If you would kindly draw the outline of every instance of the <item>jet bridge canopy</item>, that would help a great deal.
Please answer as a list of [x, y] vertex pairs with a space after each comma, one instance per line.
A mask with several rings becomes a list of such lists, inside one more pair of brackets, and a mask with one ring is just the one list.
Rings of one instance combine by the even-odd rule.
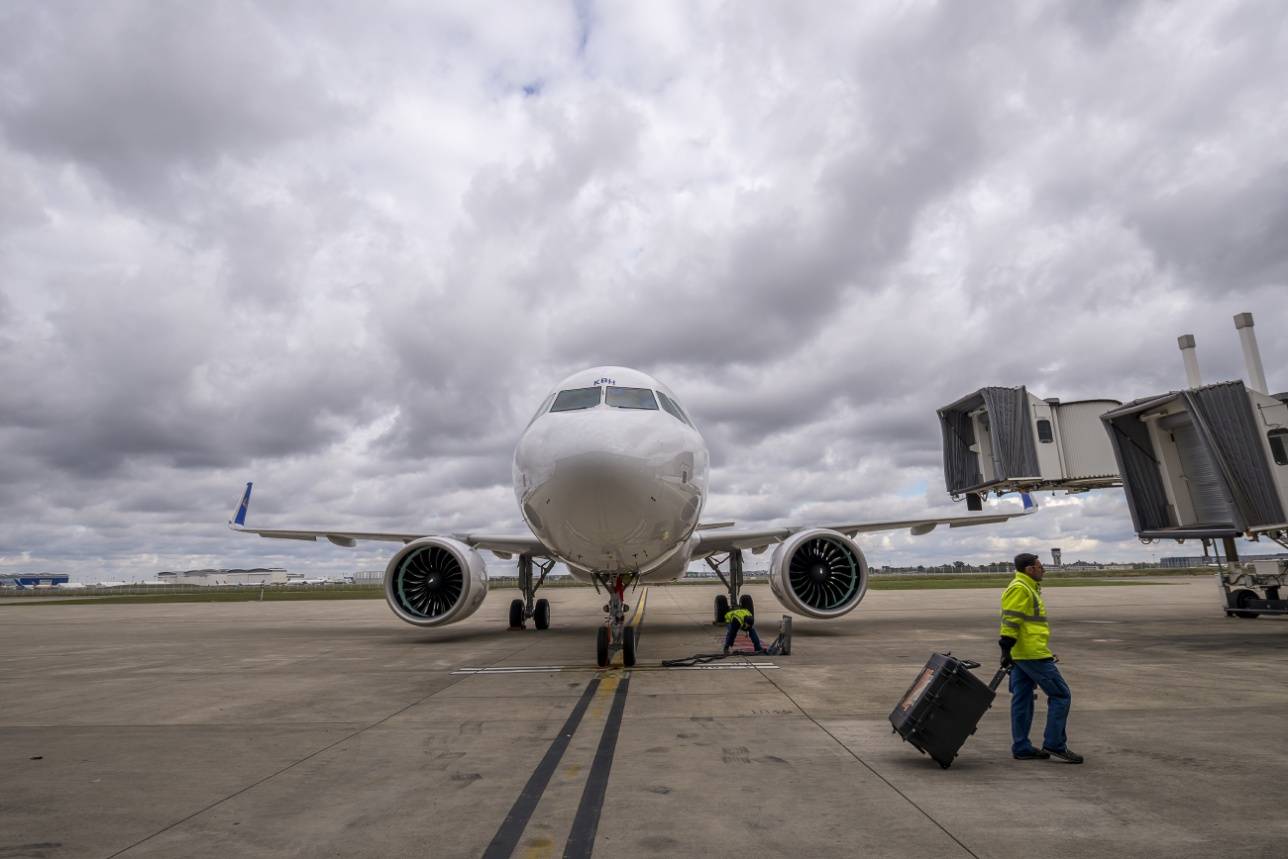
[[1144, 539], [1216, 538], [1265, 533], [1279, 539], [1288, 534], [1288, 460], [1281, 464], [1276, 445], [1288, 423], [1288, 403], [1254, 391], [1236, 380], [1136, 400], [1102, 415], [1121, 472], [1128, 504], [1138, 536]]
[[1021, 387], [984, 387], [938, 410], [943, 440], [944, 467], [947, 490], [954, 495], [1045, 489], [1081, 490], [1118, 485], [1120, 480], [1113, 453], [1098, 416], [1122, 403], [1108, 399], [1067, 402], [1040, 399]]

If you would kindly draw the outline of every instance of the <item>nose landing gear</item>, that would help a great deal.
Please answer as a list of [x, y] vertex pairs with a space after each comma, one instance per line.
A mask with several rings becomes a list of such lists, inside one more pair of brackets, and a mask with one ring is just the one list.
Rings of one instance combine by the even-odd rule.
[[604, 625], [598, 628], [596, 636], [596, 647], [597, 665], [602, 668], [608, 667], [613, 651], [622, 650], [624, 667], [633, 667], [636, 663], [637, 629], [627, 625], [627, 617], [630, 607], [625, 601], [626, 579], [625, 574], [617, 574], [611, 584], [605, 574], [595, 574], [596, 583], [604, 586], [609, 595], [609, 601], [604, 607], [607, 617]]

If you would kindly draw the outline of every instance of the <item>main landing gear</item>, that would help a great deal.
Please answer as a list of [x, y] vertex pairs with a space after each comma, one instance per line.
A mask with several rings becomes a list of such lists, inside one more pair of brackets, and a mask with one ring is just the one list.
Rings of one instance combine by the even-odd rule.
[[[705, 560], [727, 589], [727, 594], [720, 594], [715, 597], [713, 625], [724, 625], [726, 613], [734, 606], [745, 609], [754, 615], [754, 602], [750, 594], [741, 594], [744, 577], [742, 552], [737, 548], [723, 556], [708, 556]], [[724, 564], [728, 564], [728, 576], [720, 569]]]
[[[518, 561], [519, 585], [524, 598], [512, 600], [509, 610], [509, 628], [514, 629], [524, 629], [526, 619], [531, 618], [536, 629], [543, 630], [548, 629], [550, 622], [550, 608], [549, 601], [543, 598], [534, 600], [535, 593], [544, 583], [545, 579], [555, 563], [553, 559], [546, 558], [535, 561], [531, 555], [521, 554]], [[537, 581], [533, 580], [534, 567], [541, 569]]]
[[597, 585], [602, 584], [608, 593], [610, 601], [603, 607], [607, 615], [605, 625], [598, 627], [596, 635], [596, 649], [597, 665], [602, 668], [608, 666], [612, 653], [619, 649], [622, 651], [624, 667], [633, 667], [636, 663], [636, 653], [638, 638], [638, 629], [627, 625], [627, 617], [630, 607], [624, 600], [626, 585], [626, 577], [622, 574], [617, 574], [610, 584], [608, 575], [596, 573], [594, 578]]

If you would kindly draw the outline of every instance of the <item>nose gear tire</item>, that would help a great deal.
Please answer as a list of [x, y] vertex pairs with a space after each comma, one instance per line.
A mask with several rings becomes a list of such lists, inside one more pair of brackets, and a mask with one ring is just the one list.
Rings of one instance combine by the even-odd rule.
[[596, 644], [597, 656], [597, 665], [601, 668], [607, 667], [609, 663], [609, 658], [611, 638], [610, 630], [605, 626], [600, 626], [597, 631], [597, 640]]
[[633, 667], [636, 663], [636, 649], [637, 639], [636, 635], [637, 631], [633, 627], [628, 627], [623, 630], [623, 663], [625, 667]]

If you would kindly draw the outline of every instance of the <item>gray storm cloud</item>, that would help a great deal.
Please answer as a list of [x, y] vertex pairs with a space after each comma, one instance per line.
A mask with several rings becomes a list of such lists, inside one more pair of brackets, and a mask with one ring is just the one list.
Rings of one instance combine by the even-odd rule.
[[[634, 364], [668, 381], [708, 436], [716, 466], [707, 516], [750, 524], [893, 517], [952, 507], [943, 491], [935, 408], [982, 384], [1026, 384], [1041, 396], [1131, 398], [1182, 384], [1174, 335], [1195, 332], [1206, 379], [1238, 378], [1242, 369], [1230, 316], [1254, 311], [1271, 385], [1288, 389], [1288, 11], [1281, 4], [929, 3], [856, 9], [844, 4], [548, 4], [403, 7], [106, 2], [87, 5], [12, 3], [0, 10], [0, 516], [0, 570], [65, 569], [82, 578], [129, 578], [181, 566], [277, 564], [330, 572], [383, 566], [381, 547], [293, 546], [234, 537], [222, 528], [246, 479], [258, 483], [252, 518], [263, 525], [340, 525], [367, 530], [520, 528], [508, 482], [511, 445], [550, 384], [583, 365]], [[875, 564], [1001, 559], [1024, 547], [1068, 546], [1067, 556], [1142, 558], [1119, 493], [1050, 498], [1040, 516], [994, 529], [872, 538]]]

